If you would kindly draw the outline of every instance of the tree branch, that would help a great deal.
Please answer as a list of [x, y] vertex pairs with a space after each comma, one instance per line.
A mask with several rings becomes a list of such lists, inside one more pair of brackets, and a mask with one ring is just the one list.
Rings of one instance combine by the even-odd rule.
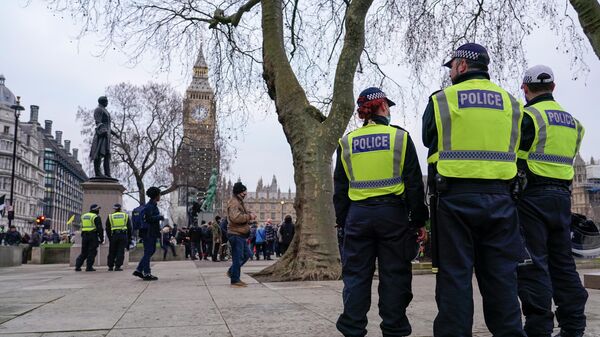
[[600, 3], [596, 0], [568, 0], [577, 13], [581, 26], [591, 45], [596, 55], [600, 60]]
[[235, 27], [239, 24], [241, 18], [245, 12], [249, 12], [252, 8], [260, 2], [260, 0], [249, 0], [248, 2], [241, 6], [235, 14], [228, 16], [224, 16], [224, 11], [220, 9], [216, 9], [210, 21], [209, 28], [211, 29], [215, 28], [219, 24], [231, 25]]
[[[329, 137], [338, 138], [345, 130], [354, 110], [354, 89], [353, 87], [356, 69], [365, 44], [365, 18], [373, 0], [355, 0], [350, 3], [346, 13], [344, 45], [340, 54], [335, 76], [331, 109], [328, 117], [324, 124], [324, 128], [330, 130]], [[327, 143], [335, 147], [337, 144], [334, 140]]]

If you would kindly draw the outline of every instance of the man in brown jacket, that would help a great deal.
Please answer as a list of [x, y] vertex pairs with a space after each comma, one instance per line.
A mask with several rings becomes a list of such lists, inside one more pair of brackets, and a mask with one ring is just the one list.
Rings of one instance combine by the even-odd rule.
[[231, 278], [231, 287], [247, 287], [246, 283], [242, 282], [240, 278], [242, 265], [250, 258], [251, 252], [248, 246], [247, 241], [250, 232], [250, 228], [248, 222], [256, 219], [256, 215], [247, 211], [243, 201], [247, 194], [247, 188], [240, 182], [236, 182], [233, 187], [233, 196], [228, 200], [227, 209], [228, 224], [227, 231], [228, 240], [231, 246], [232, 260], [232, 265], [226, 275]]

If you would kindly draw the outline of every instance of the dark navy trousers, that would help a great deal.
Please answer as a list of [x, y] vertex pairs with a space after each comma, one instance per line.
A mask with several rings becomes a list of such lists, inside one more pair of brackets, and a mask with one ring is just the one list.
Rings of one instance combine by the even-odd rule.
[[400, 198], [391, 203], [364, 203], [352, 202], [346, 219], [342, 258], [342, 273], [344, 285], [343, 295], [344, 309], [336, 324], [338, 330], [346, 336], [366, 336], [367, 314], [370, 308], [372, 280], [377, 259], [379, 278], [379, 313], [382, 319], [381, 328], [384, 336], [408, 336], [411, 332], [411, 327], [406, 316], [406, 309], [413, 297], [411, 290], [412, 275], [410, 262], [416, 254], [416, 239], [413, 231], [409, 231], [407, 214], [404, 203]]
[[552, 309], [552, 297], [556, 305], [556, 314], [563, 337], [576, 336], [584, 331], [586, 324], [586, 318], [584, 311], [588, 295], [582, 284], [571, 253], [570, 223], [571, 219], [571, 203], [569, 191], [548, 186], [526, 190], [519, 202], [519, 216], [527, 247], [531, 255], [533, 264], [519, 268], [519, 294], [522, 303], [523, 313], [526, 317], [525, 330], [529, 337], [546, 337], [551, 335], [554, 325]]
[[474, 312], [472, 278], [474, 268], [483, 302], [483, 308], [486, 325], [494, 337], [526, 337], [522, 327], [520, 305], [518, 300], [517, 283], [517, 265], [524, 252], [518, 225], [517, 207], [512, 199], [507, 184], [498, 183], [479, 186], [473, 186], [457, 184], [450, 187], [449, 191], [439, 195], [437, 211], [436, 209], [439, 261], [439, 268], [436, 278], [436, 300], [438, 308], [438, 314], [434, 322], [434, 337], [461, 337], [472, 336], [473, 316]]

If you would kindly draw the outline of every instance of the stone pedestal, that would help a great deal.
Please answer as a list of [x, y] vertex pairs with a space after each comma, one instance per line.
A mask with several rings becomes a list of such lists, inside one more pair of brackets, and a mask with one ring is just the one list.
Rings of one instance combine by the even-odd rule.
[[[93, 178], [82, 184], [83, 194], [83, 213], [88, 212], [91, 205], [96, 204], [101, 207], [99, 215], [102, 219], [103, 227], [109, 214], [113, 212], [113, 205], [117, 203], [122, 204], [122, 198], [125, 187], [121, 185], [118, 181], [111, 179], [103, 179]], [[106, 265], [107, 256], [109, 247], [107, 238], [105, 238], [105, 244], [98, 247], [98, 251], [95, 262], [95, 266]], [[77, 238], [74, 245], [70, 248], [70, 265], [75, 266], [75, 259], [79, 256], [81, 249], [80, 233], [77, 233]], [[128, 260], [128, 255], [126, 252], [124, 263], [126, 267]]]
[[596, 289], [600, 290], [600, 273], [587, 273], [589, 274], [584, 274], [584, 286], [589, 289]]
[[22, 263], [22, 246], [0, 246], [0, 267], [5, 267], [20, 266]]

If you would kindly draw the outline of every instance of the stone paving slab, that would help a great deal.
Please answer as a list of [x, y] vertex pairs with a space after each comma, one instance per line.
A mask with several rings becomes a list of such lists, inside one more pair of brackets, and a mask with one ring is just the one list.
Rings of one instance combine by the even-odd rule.
[[[214, 263], [207, 261], [170, 261], [152, 263], [153, 273], [160, 277], [158, 282], [145, 282], [132, 276], [132, 266], [122, 272], [109, 272], [103, 267], [92, 273], [76, 273], [66, 265], [27, 265], [0, 269], [0, 336], [35, 337], [164, 336], [266, 337], [293, 336], [324, 337], [341, 336], [334, 327], [342, 308], [342, 282], [309, 282], [259, 283], [247, 274], [259, 271], [271, 262], [251, 260], [243, 269], [242, 280], [250, 284], [247, 288], [231, 288], [225, 274], [230, 263]], [[434, 298], [435, 280], [434, 275], [414, 275], [413, 280], [414, 298], [407, 312], [413, 328], [413, 336], [432, 336], [432, 323], [437, 311]], [[588, 325], [586, 336], [600, 337], [600, 290], [588, 289], [590, 296], [587, 307]], [[369, 336], [381, 337], [377, 307], [377, 279], [373, 282], [372, 305], [368, 323]], [[474, 337], [490, 336], [484, 324], [480, 300], [474, 279], [475, 298]], [[599, 271], [585, 269], [586, 273]]]

